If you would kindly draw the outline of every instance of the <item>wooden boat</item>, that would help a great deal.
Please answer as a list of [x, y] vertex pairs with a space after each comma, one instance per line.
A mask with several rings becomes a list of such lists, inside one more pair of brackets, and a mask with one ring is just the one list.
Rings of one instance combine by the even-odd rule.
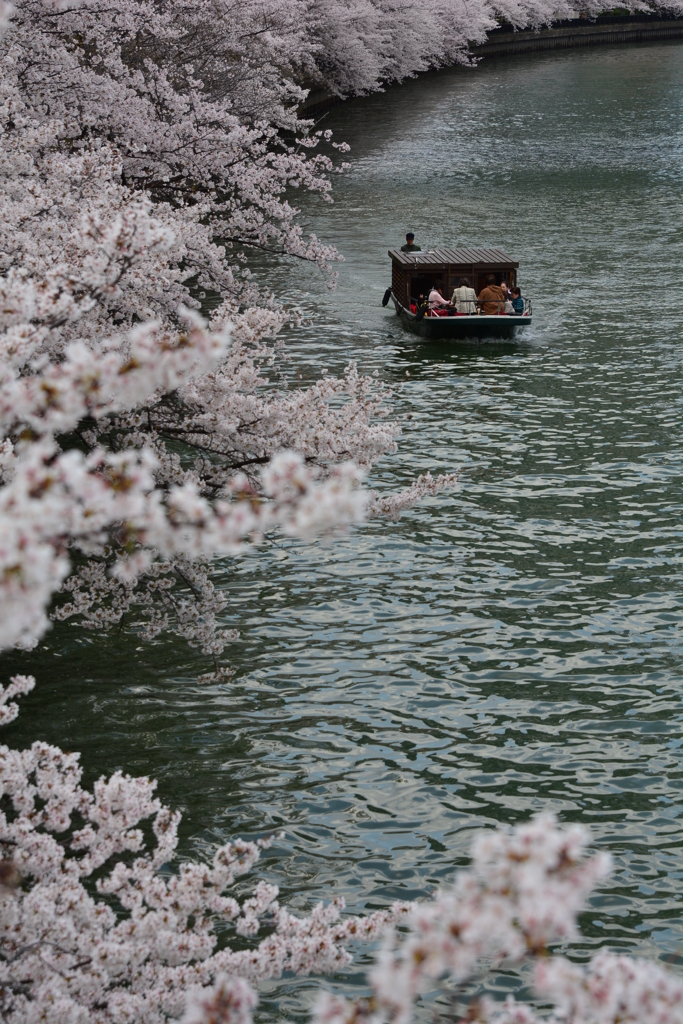
[[494, 276], [497, 282], [506, 281], [512, 288], [517, 282], [517, 271], [519, 263], [497, 248], [461, 248], [406, 252], [391, 248], [388, 253], [392, 261], [392, 285], [385, 296], [384, 305], [391, 298], [403, 325], [414, 334], [427, 339], [512, 338], [520, 328], [528, 326], [532, 321], [531, 302], [525, 298], [525, 309], [522, 315], [506, 315], [502, 309], [496, 315], [484, 315], [480, 309], [474, 314], [450, 313], [446, 316], [438, 315], [427, 307], [426, 298], [437, 280], [442, 282], [444, 296], [449, 298], [462, 277], [468, 277], [478, 296], [490, 275]]

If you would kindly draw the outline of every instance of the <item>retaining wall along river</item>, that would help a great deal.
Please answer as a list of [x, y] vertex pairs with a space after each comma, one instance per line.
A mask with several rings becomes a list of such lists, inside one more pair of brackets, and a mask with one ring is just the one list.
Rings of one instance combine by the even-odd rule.
[[592, 22], [580, 18], [573, 21], [565, 21], [555, 24], [550, 28], [538, 30], [514, 31], [511, 26], [505, 26], [491, 32], [486, 43], [471, 48], [476, 57], [488, 57], [515, 53], [611, 44], [643, 42], [683, 38], [683, 18], [662, 18], [649, 15], [629, 16], [607, 16], [601, 17]]

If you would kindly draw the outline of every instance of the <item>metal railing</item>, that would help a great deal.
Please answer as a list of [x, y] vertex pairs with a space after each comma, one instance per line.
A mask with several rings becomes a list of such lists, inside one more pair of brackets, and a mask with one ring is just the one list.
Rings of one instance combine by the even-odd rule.
[[523, 312], [516, 312], [508, 308], [511, 304], [510, 300], [501, 301], [473, 299], [462, 301], [463, 305], [477, 306], [476, 311], [465, 313], [458, 311], [456, 306], [450, 303], [446, 306], [432, 305], [423, 297], [416, 299], [411, 297], [409, 301], [411, 310], [415, 306], [415, 313], [424, 316], [461, 316], [465, 315], [472, 316], [502, 316], [519, 317], [532, 315], [532, 307], [531, 300], [523, 297], [524, 307]]

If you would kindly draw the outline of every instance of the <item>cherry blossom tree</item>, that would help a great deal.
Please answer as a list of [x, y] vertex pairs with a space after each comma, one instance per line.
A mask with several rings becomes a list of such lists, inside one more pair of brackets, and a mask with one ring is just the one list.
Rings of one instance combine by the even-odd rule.
[[[313, 44], [314, 73], [305, 65], [311, 82], [340, 97], [369, 93], [431, 68], [457, 63], [471, 64], [470, 46], [485, 42], [488, 32], [505, 22], [517, 29], [531, 28], [538, 29], [560, 19], [574, 16], [579, 12], [593, 18], [609, 8], [599, 0], [502, 0], [329, 0], [310, 0], [307, 14]], [[679, 15], [683, 10], [680, 0], [652, 1], [632, 0], [622, 7], [635, 11], [667, 10]]]
[[[217, 623], [226, 601], [210, 581], [212, 555], [232, 553], [275, 528], [306, 536], [361, 519], [374, 498], [357, 490], [362, 474], [395, 443], [397, 425], [387, 420], [386, 393], [351, 364], [342, 377], [325, 376], [309, 389], [286, 387], [277, 367], [282, 353], [273, 339], [289, 314], [254, 284], [242, 249], [275, 251], [313, 262], [327, 275], [337, 254], [313, 237], [304, 239], [289, 197], [300, 188], [329, 197], [334, 151], [346, 148], [297, 118], [296, 105], [304, 93], [294, 80], [313, 66], [297, 8], [213, 2], [111, 5], [105, 0], [78, 5], [22, 0], [9, 12], [0, 54], [0, 180], [0, 313], [2, 446], [0, 464], [0, 579], [1, 643], [33, 644], [47, 624], [46, 609], [61, 584], [66, 595], [53, 614], [98, 629], [129, 619], [149, 638], [170, 626], [208, 654], [219, 655], [232, 634]], [[411, 499], [449, 483], [425, 478], [395, 500], [376, 501], [376, 510], [394, 512]], [[196, 315], [208, 289], [214, 298], [210, 323]]]
[[[2, 427], [0, 507], [0, 643], [31, 644], [47, 624], [45, 609], [75, 560], [79, 572], [68, 584], [72, 597], [56, 614], [80, 614], [91, 627], [118, 622], [132, 607], [141, 610], [146, 635], [153, 636], [173, 621], [181, 633], [208, 652], [219, 653], [226, 640], [215, 624], [224, 603], [209, 580], [210, 555], [231, 552], [277, 525], [294, 534], [360, 519], [366, 500], [354, 491], [360, 470], [392, 446], [396, 428], [381, 422], [383, 395], [351, 366], [343, 379], [324, 378], [314, 389], [284, 392], [271, 386], [265, 373], [276, 357], [264, 340], [282, 324], [283, 313], [246, 280], [237, 281], [214, 237], [213, 215], [224, 217], [235, 200], [207, 188], [214, 172], [196, 153], [178, 176], [210, 197], [185, 202], [180, 184], [174, 201], [152, 199], [150, 190], [124, 182], [171, 169], [163, 154], [138, 160], [153, 144], [112, 144], [108, 110], [131, 108], [133, 68], [113, 78], [82, 67], [58, 37], [77, 38], [73, 12], [37, 6], [34, 21], [59, 22], [56, 37], [35, 30], [29, 9], [14, 13], [5, 43], [0, 248], [1, 329], [0, 400]], [[326, 254], [314, 242], [304, 251], [289, 205], [274, 198], [296, 166], [309, 187], [328, 188], [317, 164], [284, 145], [281, 154], [269, 151], [270, 128], [246, 131], [238, 118], [224, 113], [222, 157], [236, 164], [251, 160], [250, 202], [241, 204], [239, 233], [265, 243], [272, 233], [300, 255], [325, 262]], [[202, 286], [216, 289], [224, 298], [209, 326], [190, 311]], [[113, 36], [93, 18], [92, 50], [105, 49]], [[89, 124], [70, 122], [69, 88], [74, 89]], [[157, 145], [183, 151], [185, 125], [173, 140], [157, 138]], [[193, 135], [198, 151], [206, 143], [196, 122]], [[203, 155], [215, 163], [215, 136]], [[38, 82], [38, 70], [63, 82]], [[160, 137], [162, 119], [148, 117]]]

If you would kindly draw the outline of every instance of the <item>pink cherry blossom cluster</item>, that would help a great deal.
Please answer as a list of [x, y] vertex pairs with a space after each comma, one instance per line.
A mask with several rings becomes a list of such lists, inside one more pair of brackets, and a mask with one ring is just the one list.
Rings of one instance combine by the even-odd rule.
[[[96, 273], [91, 266], [88, 291], [49, 274], [41, 281], [12, 267], [1, 281], [0, 344], [0, 424], [3, 434], [0, 456], [0, 646], [18, 643], [29, 647], [47, 626], [46, 607], [69, 571], [68, 549], [87, 561], [73, 590], [79, 590], [80, 603], [61, 607], [59, 614], [83, 613], [102, 601], [108, 608], [99, 621], [91, 614], [89, 625], [117, 621], [134, 602], [137, 581], [144, 580], [140, 602], [146, 602], [158, 631], [166, 626], [171, 608], [183, 634], [213, 653], [222, 649], [216, 617], [222, 602], [207, 578], [209, 555], [239, 551], [241, 544], [279, 526], [290, 533], [311, 535], [362, 518], [365, 500], [358, 488], [359, 472], [349, 463], [322, 472], [322, 460], [305, 462], [304, 426], [299, 426], [301, 454], [272, 453], [294, 435], [283, 432], [267, 445], [268, 426], [261, 427], [263, 451], [250, 474], [238, 472], [233, 440], [223, 467], [203, 455], [187, 468], [162, 444], [161, 433], [204, 443], [210, 428], [228, 438], [239, 432], [239, 413], [261, 419], [269, 402], [271, 433], [276, 417], [294, 424], [295, 398], [244, 396], [240, 387], [259, 375], [253, 361], [229, 349], [229, 328], [208, 329], [193, 311], [180, 307], [175, 325], [155, 320], [108, 337], [86, 318], [106, 289], [111, 262], [120, 257], [135, 263], [130, 237], [144, 236], [143, 254], [168, 237], [142, 210], [118, 221], [108, 238], [113, 259]], [[344, 383], [328, 379], [298, 404], [305, 414], [319, 407], [331, 426], [315, 438], [318, 451], [351, 423], [358, 437], [366, 425], [366, 447], [358, 440], [357, 453], [378, 454], [392, 436], [391, 430], [370, 423], [380, 404], [351, 368]], [[195, 602], [172, 596], [153, 566], [155, 557], [165, 558], [165, 584], [174, 575], [189, 587]], [[333, 416], [326, 404], [344, 389], [357, 392], [346, 410]], [[200, 379], [203, 384], [194, 397], [188, 386]], [[81, 582], [86, 581], [91, 595], [87, 601]], [[193, 557], [206, 560], [202, 567], [192, 565]]]
[[[311, 536], [343, 523], [361, 520], [366, 496], [356, 488], [357, 474], [348, 467], [336, 468], [319, 483], [295, 453], [280, 453], [267, 465], [264, 499], [246, 481], [235, 480], [239, 499], [209, 502], [191, 481], [163, 491], [155, 485], [156, 457], [148, 449], [111, 454], [99, 449], [86, 456], [74, 450], [57, 454], [50, 443], [34, 443], [18, 456], [11, 481], [0, 490], [0, 644], [30, 647], [46, 627], [45, 607], [70, 568], [64, 553], [67, 545], [88, 557], [106, 559], [114, 542], [118, 549], [112, 568], [92, 560], [67, 588], [78, 597], [71, 608], [61, 609], [61, 616], [92, 613], [93, 605], [106, 600], [108, 619], [93, 624], [104, 625], [119, 621], [133, 600], [132, 593], [142, 575], [150, 593], [158, 586], [157, 603], [163, 609], [166, 597], [185, 636], [206, 648], [215, 638], [211, 621], [199, 622], [204, 613], [223, 606], [220, 597], [203, 577], [200, 559], [219, 552], [232, 555], [243, 543], [279, 526], [289, 533]], [[185, 609], [177, 596], [172, 601], [163, 582], [172, 571], [182, 578], [196, 599], [204, 588], [204, 601], [191, 600]], [[150, 636], [169, 626], [168, 617], [160, 623], [158, 614]], [[167, 560], [153, 563], [156, 553]], [[130, 594], [130, 601], [121, 600], [121, 595]]]
[[481, 982], [483, 970], [530, 960], [534, 965], [534, 983], [539, 995], [556, 1009], [546, 1017], [510, 996], [503, 1005], [487, 997], [469, 999], [462, 1019], [489, 1024], [642, 1024], [650, 1020], [662, 1024], [683, 1024], [683, 981], [655, 964], [602, 950], [584, 967], [559, 956], [548, 956], [549, 945], [578, 938], [576, 918], [589, 892], [609, 873], [610, 857], [603, 853], [587, 856], [588, 833], [582, 826], [559, 827], [553, 815], [545, 814], [509, 832], [502, 829], [480, 834], [473, 843], [471, 869], [459, 873], [453, 887], [437, 892], [432, 900], [418, 904], [403, 923], [404, 933], [389, 928], [375, 966], [368, 974], [371, 995], [354, 1003], [325, 991], [319, 996], [313, 1018], [314, 1024], [407, 1024], [412, 1019], [416, 999], [442, 982], [454, 983], [463, 994], [468, 982]]
[[[365, 1021], [369, 1024], [408, 1024], [417, 996], [447, 977], [463, 985], [485, 964], [534, 959], [538, 994], [556, 1004], [557, 1015], [541, 1018], [535, 1009], [510, 999], [502, 1006], [485, 999], [470, 1003], [467, 1019], [489, 1024], [541, 1024], [545, 1021], [596, 1024], [682, 1023], [683, 984], [659, 967], [602, 951], [585, 968], [545, 954], [550, 943], [576, 938], [576, 917], [589, 891], [610, 869], [607, 855], [586, 856], [587, 836], [582, 828], [559, 829], [552, 817], [542, 817], [512, 832], [486, 832], [474, 842], [472, 869], [459, 873], [454, 886], [422, 905], [405, 905], [365, 918], [340, 919], [343, 902], [318, 907], [305, 919], [294, 917], [277, 903], [277, 888], [262, 880], [241, 904], [226, 893], [237, 877], [254, 867], [263, 844], [235, 843], [218, 849], [211, 865], [184, 864], [170, 871], [179, 818], [153, 798], [153, 783], [119, 774], [97, 781], [91, 794], [80, 787], [79, 756], [39, 742], [23, 752], [0, 746], [0, 954], [0, 994], [2, 1015], [10, 1022], [130, 1021], [151, 1024], [183, 1016], [187, 1024], [250, 1024], [257, 998], [252, 986], [290, 970], [299, 974], [336, 972], [350, 961], [344, 944], [353, 939], [374, 939], [389, 927], [377, 965], [369, 974], [372, 996], [353, 1004], [328, 994], [321, 995], [314, 1016], [315, 1024]], [[304, 486], [298, 460], [284, 456], [272, 464], [263, 487], [277, 501]], [[215, 924], [229, 921], [239, 937], [257, 937], [265, 919], [271, 932], [254, 947], [239, 951], [216, 946]], [[32, 678], [16, 677], [0, 694], [0, 721], [9, 722], [17, 715], [16, 697], [34, 687]], [[135, 502], [134, 470], [113, 462], [108, 468]], [[184, 520], [206, 512], [184, 503]], [[152, 821], [153, 846], [146, 847], [144, 823]], [[38, 473], [33, 481], [38, 491], [52, 489]], [[57, 477], [61, 461], [75, 454], [67, 452], [51, 463]], [[397, 920], [406, 927], [402, 934], [391, 927]]]
[[[217, 848], [210, 864], [188, 862], [174, 865], [179, 818], [154, 796], [155, 783], [118, 772], [96, 782], [91, 793], [82, 788], [79, 756], [38, 741], [26, 750], [0, 749], [0, 1014], [10, 1024], [121, 1024], [155, 1024], [185, 1015], [186, 1021], [238, 1021], [249, 1024], [256, 999], [252, 986], [288, 973], [332, 973], [351, 962], [345, 945], [351, 939], [375, 939], [384, 928], [404, 918], [411, 906], [403, 903], [362, 918], [342, 916], [343, 900], [315, 907], [307, 917], [295, 917], [279, 904], [277, 887], [262, 880], [242, 903], [229, 893], [237, 879], [251, 871], [273, 838], [254, 843], [238, 841]], [[0, 693], [0, 720], [10, 722], [19, 712], [14, 698], [34, 688], [32, 677], [16, 677]], [[225, 944], [226, 929], [255, 940], [237, 952]]]
[[[187, 1024], [252, 1024], [259, 983], [291, 974], [333, 974], [350, 964], [349, 942], [384, 940], [376, 963], [367, 976], [371, 994], [355, 1003], [322, 991], [314, 1008], [313, 1024], [408, 1024], [416, 998], [446, 979], [463, 987], [483, 970], [531, 959], [538, 994], [557, 1008], [549, 1017], [511, 998], [501, 1004], [486, 998], [470, 999], [466, 1019], [484, 1024], [682, 1024], [683, 983], [656, 965], [601, 951], [585, 967], [547, 953], [548, 945], [577, 938], [576, 918], [589, 892], [609, 870], [609, 856], [587, 854], [587, 833], [579, 825], [561, 829], [551, 815], [542, 816], [511, 831], [483, 832], [474, 840], [471, 869], [459, 872], [454, 885], [422, 903], [399, 903], [364, 917], [343, 917], [344, 900], [317, 905], [307, 917], [296, 917], [279, 904], [277, 886], [261, 879], [241, 901], [231, 894], [235, 881], [251, 871], [275, 836], [258, 842], [237, 841], [217, 848], [210, 863], [175, 862], [179, 817], [154, 796], [155, 783], [119, 773], [97, 780], [91, 792], [82, 788], [79, 755], [37, 741], [26, 751], [0, 747], [0, 1010], [8, 1024], [121, 1024], [158, 1024], [180, 1018]], [[0, 722], [11, 722], [18, 713], [16, 698], [34, 688], [32, 677], [16, 676], [0, 692]], [[230, 931], [241, 940], [239, 951], [225, 941]]]

